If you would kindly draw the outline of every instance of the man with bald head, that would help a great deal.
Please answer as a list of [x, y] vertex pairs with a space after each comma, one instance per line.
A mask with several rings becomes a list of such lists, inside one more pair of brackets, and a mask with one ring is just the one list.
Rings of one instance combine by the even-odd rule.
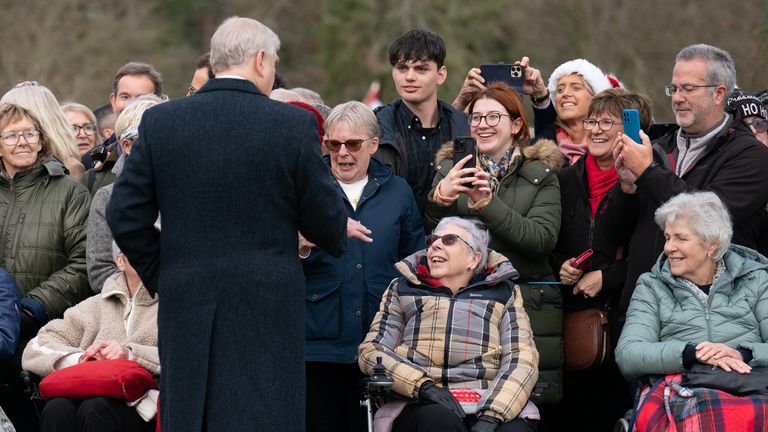
[[[116, 242], [131, 262], [150, 292], [161, 294], [158, 318], [162, 375], [160, 416], [162, 431], [305, 431], [304, 314], [305, 286], [298, 254], [298, 233], [333, 256], [341, 256], [347, 244], [347, 213], [320, 155], [315, 118], [308, 111], [269, 99], [279, 55], [280, 38], [271, 30], [254, 19], [230, 17], [217, 30], [211, 40], [211, 65], [216, 76], [193, 95], [146, 110], [139, 129], [139, 138], [115, 186], [106, 216]], [[161, 213], [162, 234], [153, 224]]]

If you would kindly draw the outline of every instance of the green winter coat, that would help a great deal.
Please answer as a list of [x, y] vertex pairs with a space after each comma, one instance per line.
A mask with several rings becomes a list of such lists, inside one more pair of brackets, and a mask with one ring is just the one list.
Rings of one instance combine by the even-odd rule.
[[749, 364], [753, 366], [768, 366], [768, 284], [768, 259], [749, 248], [732, 244], [724, 257], [725, 271], [711, 286], [707, 304], [702, 303], [691, 289], [671, 274], [666, 255], [662, 254], [650, 272], [643, 274], [639, 279], [630, 303], [625, 324], [615, 351], [617, 363], [625, 377], [630, 378], [641, 376], [677, 373], [683, 371], [682, 354], [687, 343], [696, 344], [705, 341], [722, 343], [734, 348], [744, 348], [752, 351], [753, 357]]
[[446, 207], [432, 200], [436, 186], [448, 173], [453, 166], [453, 144], [447, 144], [437, 153], [435, 166], [437, 171], [425, 210], [425, 219], [429, 228], [434, 228], [441, 218], [448, 216], [456, 216], [479, 219], [490, 231], [489, 247], [507, 257], [520, 274], [519, 282], [526, 311], [531, 321], [535, 343], [540, 354], [540, 377], [531, 399], [537, 403], [553, 403], [560, 400], [562, 392], [562, 366], [563, 356], [562, 333], [562, 298], [559, 285], [532, 285], [524, 282], [541, 281], [555, 281], [548, 263], [548, 255], [556, 245], [561, 221], [560, 190], [557, 173], [562, 164], [562, 156], [556, 144], [548, 140], [540, 140], [521, 151], [512, 161], [487, 207], [479, 213], [468, 207], [468, 197], [460, 193], [458, 200]]
[[[48, 320], [61, 317], [65, 309], [92, 295], [86, 275], [85, 254], [86, 226], [90, 203], [90, 196], [86, 189], [65, 173], [63, 165], [57, 160], [53, 159], [36, 166], [29, 171], [19, 172], [10, 180], [0, 175], [0, 262], [15, 278], [22, 297], [22, 304], [28, 308], [30, 299], [36, 302], [31, 310], [42, 324]], [[43, 311], [36, 305], [42, 305]]]

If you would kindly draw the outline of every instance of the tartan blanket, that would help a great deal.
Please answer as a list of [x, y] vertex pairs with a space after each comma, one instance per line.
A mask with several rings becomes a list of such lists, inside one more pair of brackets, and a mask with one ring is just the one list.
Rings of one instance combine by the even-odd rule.
[[689, 388], [681, 386], [682, 374], [673, 374], [665, 377], [652, 386], [646, 386], [642, 388], [632, 432], [765, 432], [768, 428], [768, 396], [749, 396], [739, 397], [719, 390], [704, 388]]

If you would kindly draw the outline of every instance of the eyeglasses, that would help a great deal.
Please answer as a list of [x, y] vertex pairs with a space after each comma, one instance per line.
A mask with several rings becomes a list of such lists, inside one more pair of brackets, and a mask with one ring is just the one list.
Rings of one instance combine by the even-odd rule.
[[441, 236], [434, 234], [430, 234], [425, 237], [427, 249], [438, 239], [442, 239], [442, 243], [446, 246], [453, 246], [459, 240], [465, 243], [470, 249], [474, 251], [474, 248], [465, 240], [456, 234], [446, 234]]
[[671, 97], [679, 90], [683, 95], [687, 95], [693, 92], [699, 88], [716, 87], [720, 86], [718, 84], [704, 85], [682, 84], [683, 85], [669, 84], [664, 87], [666, 95]]
[[18, 132], [11, 132], [5, 133], [0, 136], [6, 146], [14, 146], [18, 144], [22, 136], [27, 144], [35, 144], [39, 142], [40, 136], [40, 131], [32, 129], [34, 130], [26, 130]]
[[324, 140], [324, 144], [329, 151], [336, 152], [341, 148], [341, 145], [345, 145], [348, 151], [353, 152], [360, 150], [362, 143], [372, 138], [367, 138], [365, 139], [353, 139], [345, 141], [331, 140], [328, 139]]
[[97, 125], [92, 123], [87, 123], [82, 125], [72, 124], [73, 131], [74, 131], [76, 135], [78, 135], [80, 130], [82, 130], [85, 135], [91, 136], [95, 134], [97, 130]]
[[468, 114], [468, 121], [471, 127], [478, 127], [484, 118], [486, 123], [489, 127], [497, 126], [503, 116], [510, 117], [511, 119], [511, 116], [497, 112], [492, 112], [485, 115], [481, 115], [476, 113]]
[[199, 90], [192, 86], [189, 86], [187, 96], [190, 96], [195, 94]]
[[621, 122], [606, 118], [599, 120], [589, 118], [584, 120], [583, 121], [583, 126], [585, 130], [592, 130], [595, 125], [599, 125], [599, 129], [603, 131], [609, 131], [615, 125], [619, 124]]
[[752, 127], [757, 133], [763, 133], [768, 132], [768, 120], [760, 118], [756, 118], [749, 120], [744, 120], [744, 123], [748, 126]]

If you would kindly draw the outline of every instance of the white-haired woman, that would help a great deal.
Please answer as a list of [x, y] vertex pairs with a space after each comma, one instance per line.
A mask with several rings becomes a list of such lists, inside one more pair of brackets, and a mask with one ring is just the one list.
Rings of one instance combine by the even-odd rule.
[[752, 366], [768, 366], [768, 260], [754, 250], [731, 244], [732, 228], [729, 213], [721, 201], [712, 191], [676, 195], [656, 211], [656, 221], [664, 230], [666, 241], [663, 253], [651, 271], [641, 276], [631, 300], [625, 325], [616, 350], [617, 362], [624, 375], [629, 378], [652, 374], [665, 374], [679, 372], [698, 362], [738, 373], [749, 373]]
[[69, 122], [65, 116], [54, 94], [46, 87], [39, 84], [35, 81], [25, 81], [5, 93], [0, 99], [0, 103], [9, 103], [17, 105], [29, 110], [41, 123], [42, 131], [48, 138], [53, 156], [60, 160], [69, 172], [70, 176], [79, 179], [86, 170], [80, 160], [81, 156], [77, 148], [75, 135]]
[[[473, 221], [456, 217], [443, 218], [427, 241], [427, 249], [414, 254], [395, 265], [401, 276], [390, 283], [366, 339], [359, 347], [359, 365], [364, 372], [370, 374], [379, 356], [394, 380], [393, 391], [409, 399], [394, 421], [392, 431], [428, 431], [487, 432], [536, 431], [537, 410], [528, 399], [538, 377], [538, 356], [519, 287], [512, 281], [519, 274], [504, 256], [488, 249], [488, 232]], [[459, 390], [477, 401], [463, 408], [453, 395]]]
[[[100, 292], [106, 279], [111, 275], [120, 272], [110, 253], [113, 238], [106, 221], [106, 208], [111, 198], [113, 186], [111, 183], [95, 192], [90, 209], [88, 221], [86, 248], [86, 262], [88, 277], [91, 288], [94, 292]], [[134, 100], [122, 111], [115, 124], [115, 134], [118, 139], [118, 145], [122, 146], [122, 153], [112, 170], [115, 176], [119, 176], [122, 171], [126, 158], [130, 155], [132, 146], [138, 138], [138, 127], [143, 113], [148, 109], [162, 102], [160, 97], [153, 95], [144, 95]]]

